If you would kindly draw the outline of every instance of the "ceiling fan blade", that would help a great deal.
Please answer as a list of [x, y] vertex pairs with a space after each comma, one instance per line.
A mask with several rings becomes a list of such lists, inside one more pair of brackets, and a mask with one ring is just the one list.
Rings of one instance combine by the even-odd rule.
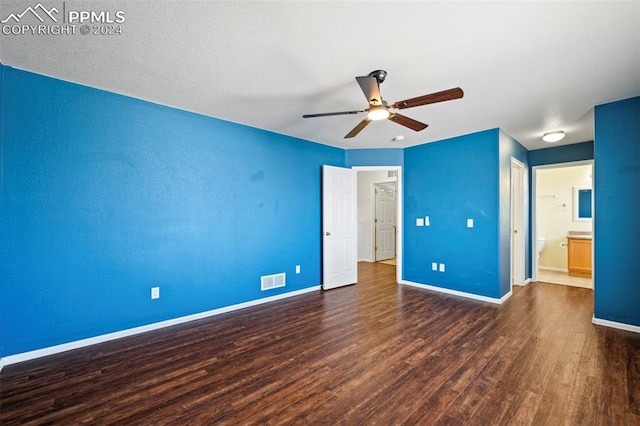
[[379, 84], [377, 79], [373, 77], [367, 76], [359, 76], [361, 77], [356, 77], [356, 79], [368, 101], [369, 105], [378, 106], [382, 105], [382, 100], [379, 89]]
[[458, 87], [434, 93], [400, 101], [393, 104], [393, 108], [402, 109], [420, 106], [428, 104], [462, 98], [464, 93], [461, 88]]
[[331, 112], [327, 113], [309, 114], [307, 114], [303, 115], [303, 118], [309, 118], [320, 117], [331, 116], [344, 115], [357, 114], [365, 111], [363, 110], [357, 110], [355, 111]]
[[371, 120], [365, 118], [364, 120], [363, 120], [353, 129], [346, 135], [345, 134], [344, 138], [352, 138], [354, 137], [368, 125], [371, 121]]
[[398, 124], [402, 125], [415, 131], [420, 131], [428, 127], [428, 125], [415, 120], [400, 114], [392, 113], [388, 119]]

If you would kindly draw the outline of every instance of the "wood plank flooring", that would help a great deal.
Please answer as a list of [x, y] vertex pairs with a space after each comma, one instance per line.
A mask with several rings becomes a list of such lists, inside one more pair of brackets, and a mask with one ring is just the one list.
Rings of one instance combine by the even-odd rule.
[[0, 373], [0, 425], [27, 424], [195, 424], [238, 425], [265, 424], [421, 425], [442, 424], [487, 425], [627, 425], [640, 424], [640, 335], [592, 325], [593, 290], [538, 283], [514, 289], [514, 295], [501, 306], [396, 285], [393, 265], [360, 263], [359, 284], [326, 292], [318, 292], [6, 367]]

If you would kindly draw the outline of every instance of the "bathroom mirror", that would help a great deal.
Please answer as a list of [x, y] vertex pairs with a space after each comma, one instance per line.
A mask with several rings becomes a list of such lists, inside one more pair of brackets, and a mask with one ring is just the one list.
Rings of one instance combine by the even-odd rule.
[[575, 186], [573, 189], [573, 221], [592, 221], [592, 188], [585, 186]]

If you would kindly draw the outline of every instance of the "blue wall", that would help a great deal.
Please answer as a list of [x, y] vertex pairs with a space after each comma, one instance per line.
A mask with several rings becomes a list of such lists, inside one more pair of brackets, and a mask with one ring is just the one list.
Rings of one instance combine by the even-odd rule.
[[640, 326], [640, 269], [638, 261], [638, 238], [640, 234], [640, 97], [596, 106], [595, 111], [595, 147], [594, 194], [595, 214], [594, 221], [595, 233], [594, 298], [596, 318]]
[[[524, 164], [525, 168], [525, 188], [529, 187], [527, 150], [518, 142], [503, 131], [499, 131], [499, 136], [499, 195], [500, 199], [499, 220], [500, 281], [500, 295], [503, 296], [509, 292], [511, 288], [511, 200], [512, 196], [511, 191], [511, 159], [514, 158]], [[530, 249], [528, 244], [530, 237], [528, 222], [524, 230], [526, 251], [525, 254], [525, 278], [530, 277]], [[528, 194], [523, 194], [527, 202], [524, 210], [529, 216], [529, 199]]]
[[[314, 286], [321, 283], [320, 166], [404, 166], [404, 279], [498, 299], [509, 291], [510, 157], [532, 166], [595, 158], [593, 142], [527, 152], [516, 140], [496, 129], [404, 149], [364, 149], [345, 151], [0, 66], [0, 177], [0, 257], [0, 357], [15, 354]], [[640, 278], [633, 254], [632, 237], [640, 234], [638, 218], [640, 122], [639, 98], [596, 107], [595, 281], [596, 317], [640, 326]], [[259, 291], [259, 276], [286, 271], [287, 287], [267, 292]], [[430, 227], [415, 227], [416, 218], [429, 215]], [[445, 273], [431, 271], [431, 262], [446, 263]], [[150, 300], [150, 287], [161, 287], [161, 299]], [[474, 229], [466, 228], [466, 218], [474, 218]], [[294, 274], [295, 264], [302, 265], [302, 274]]]
[[404, 162], [404, 149], [351, 149], [345, 151], [345, 161], [346, 167], [367, 166], [403, 166]]
[[530, 167], [542, 165], [554, 164], [579, 161], [590, 160], [594, 159], [594, 143], [592, 142], [587, 142], [535, 150], [528, 152], [528, 161]]
[[[2, 107], [1, 256], [2, 282], [0, 290], [1, 357], [318, 285], [321, 281], [320, 165], [344, 166], [344, 151], [37, 75], [2, 66]], [[287, 272], [287, 287], [267, 292], [260, 292], [260, 275]], [[161, 299], [150, 300], [150, 287], [160, 286]], [[301, 264], [301, 275], [294, 274], [295, 264]]]
[[[486, 131], [405, 149], [404, 186], [404, 241], [403, 278], [406, 280], [489, 297], [498, 298], [502, 296], [499, 273], [499, 129]], [[416, 227], [416, 218], [429, 216], [431, 225], [427, 227]], [[445, 263], [446, 267], [444, 273], [431, 270], [431, 262]], [[474, 228], [466, 228], [467, 218], [474, 218]]]

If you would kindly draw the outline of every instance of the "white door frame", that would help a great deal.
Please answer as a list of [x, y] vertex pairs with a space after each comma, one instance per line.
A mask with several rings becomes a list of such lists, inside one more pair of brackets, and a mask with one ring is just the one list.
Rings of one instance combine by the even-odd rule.
[[[532, 225], [531, 236], [531, 263], [532, 275], [531, 280], [535, 282], [538, 278], [538, 266], [537, 249], [538, 227], [538, 170], [547, 169], [563, 168], [584, 165], [591, 165], [592, 169], [592, 174], [595, 173], [594, 160], [584, 160], [535, 166], [532, 167], [532, 198], [532, 204], [531, 208], [532, 216], [531, 221]], [[595, 226], [592, 225], [592, 245], [595, 241]], [[595, 224], [595, 216], [596, 212], [592, 208], [592, 224]], [[595, 199], [595, 184], [592, 187], [592, 200]], [[592, 264], [595, 268], [595, 259], [592, 258]], [[592, 249], [592, 257], [593, 257], [596, 251]], [[592, 273], [592, 278], [596, 275]], [[595, 280], [594, 282], [594, 289], [595, 287]]]
[[402, 282], [402, 264], [403, 254], [402, 250], [403, 246], [403, 185], [402, 166], [356, 166], [352, 167], [356, 172], [365, 171], [396, 171], [397, 176], [396, 219], [396, 270], [396, 282]]
[[[511, 222], [510, 233], [510, 287], [513, 291], [513, 285], [526, 285], [526, 241], [524, 233], [526, 226], [527, 213], [526, 210], [526, 198], [525, 179], [527, 170], [525, 164], [512, 157], [511, 160], [511, 180], [510, 197], [511, 201], [510, 205], [511, 213], [510, 224]], [[515, 189], [519, 191], [521, 196], [520, 205], [520, 214], [518, 218], [514, 212], [515, 201], [514, 196]], [[514, 168], [521, 169], [521, 180], [517, 182], [514, 178]], [[518, 269], [516, 266], [518, 262], [521, 262], [521, 275], [517, 275]], [[515, 236], [515, 230], [521, 233], [519, 238]], [[515, 220], [520, 221], [520, 227], [516, 226]]]

